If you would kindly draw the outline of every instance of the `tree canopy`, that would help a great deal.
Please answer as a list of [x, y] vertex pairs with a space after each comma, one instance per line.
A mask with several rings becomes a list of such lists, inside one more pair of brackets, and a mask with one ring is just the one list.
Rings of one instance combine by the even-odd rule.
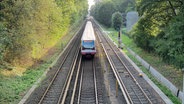
[[114, 14], [113, 12], [112, 19], [112, 26], [113, 26], [115, 30], [120, 31], [120, 29], [123, 23], [122, 16], [123, 15], [119, 12], [115, 12]]
[[108, 1], [104, 2], [100, 2], [102, 3], [96, 5], [92, 7], [91, 12], [94, 17], [101, 23], [109, 27], [111, 26], [111, 17], [112, 15], [116, 10], [114, 3], [111, 2], [113, 1]]
[[119, 11], [121, 13], [125, 13], [127, 12], [135, 9], [134, 0], [103, 0], [102, 2], [98, 2], [96, 5], [92, 6], [91, 11], [92, 12], [90, 12], [93, 17], [98, 21], [104, 25], [108, 27], [111, 27], [112, 22], [111, 24], [111, 22], [112, 14]]
[[130, 11], [134, 10], [138, 11], [140, 18], [136, 25], [134, 26], [133, 30], [129, 33], [131, 37], [137, 45], [138, 46], [142, 48], [146, 51], [155, 53], [161, 56], [164, 61], [174, 65], [179, 68], [183, 68], [184, 66], [184, 36], [183, 32], [184, 22], [183, 23], [184, 17], [184, 0], [102, 0], [102, 1], [98, 3], [94, 6], [92, 7], [91, 14], [94, 18], [102, 24], [108, 27], [110, 27], [110, 19], [109, 19], [112, 15], [113, 13], [118, 11], [121, 13], [125, 14]]
[[0, 59], [1, 64], [5, 63], [9, 63], [14, 65], [18, 64], [19, 65], [24, 65], [25, 60], [36, 60], [42, 57], [49, 48], [53, 47], [68, 30], [70, 26], [87, 15], [87, 1], [85, 0], [43, 0], [6, 0], [1, 0], [0, 3]]
[[184, 39], [183, 31], [184, 23], [183, 25], [184, 14], [183, 9], [184, 5], [184, 1], [182, 0], [137, 0], [136, 2], [137, 6], [137, 10], [139, 14], [141, 17], [138, 22], [135, 26], [132, 32], [131, 31], [134, 40], [137, 44], [139, 46], [150, 52], [155, 52], [159, 54], [163, 59], [165, 61], [169, 63], [173, 64], [177, 67], [181, 68], [184, 67], [184, 47], [183, 43]]

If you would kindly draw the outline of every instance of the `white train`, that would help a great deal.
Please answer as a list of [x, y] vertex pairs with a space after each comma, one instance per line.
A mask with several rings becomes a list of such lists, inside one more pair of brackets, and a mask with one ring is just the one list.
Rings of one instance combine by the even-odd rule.
[[91, 21], [87, 21], [83, 34], [83, 35], [81, 39], [81, 53], [84, 57], [85, 56], [89, 55], [93, 57], [96, 53], [96, 46], [95, 42], [96, 40], [93, 27]]

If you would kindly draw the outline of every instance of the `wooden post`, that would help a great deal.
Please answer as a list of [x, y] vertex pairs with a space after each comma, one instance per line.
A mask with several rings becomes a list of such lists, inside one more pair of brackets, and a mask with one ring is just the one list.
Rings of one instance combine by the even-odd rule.
[[116, 98], [118, 95], [118, 81], [116, 79]]

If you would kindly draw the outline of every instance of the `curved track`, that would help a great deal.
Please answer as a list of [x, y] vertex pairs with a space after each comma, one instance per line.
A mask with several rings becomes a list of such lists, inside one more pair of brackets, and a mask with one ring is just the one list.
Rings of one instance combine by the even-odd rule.
[[[110, 64], [116, 78], [119, 84], [121, 90], [126, 100], [127, 104], [157, 104], [164, 103], [160, 98], [158, 99], [155, 95], [151, 94], [156, 92], [152, 90], [149, 90], [152, 88], [141, 77], [137, 77], [139, 73], [135, 71], [130, 64], [130, 63], [127, 62], [124, 57], [120, 51], [112, 42], [112, 41], [99, 30], [99, 26], [94, 22], [96, 28], [95, 29], [102, 46], [105, 52]], [[144, 87], [141, 86], [146, 86]]]

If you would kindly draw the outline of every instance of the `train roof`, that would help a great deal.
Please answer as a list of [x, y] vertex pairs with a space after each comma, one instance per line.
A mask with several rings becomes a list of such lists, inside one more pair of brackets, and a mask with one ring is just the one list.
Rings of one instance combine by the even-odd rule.
[[95, 40], [95, 36], [92, 24], [90, 21], [87, 21], [83, 34], [82, 38], [80, 39], [83, 40]]

